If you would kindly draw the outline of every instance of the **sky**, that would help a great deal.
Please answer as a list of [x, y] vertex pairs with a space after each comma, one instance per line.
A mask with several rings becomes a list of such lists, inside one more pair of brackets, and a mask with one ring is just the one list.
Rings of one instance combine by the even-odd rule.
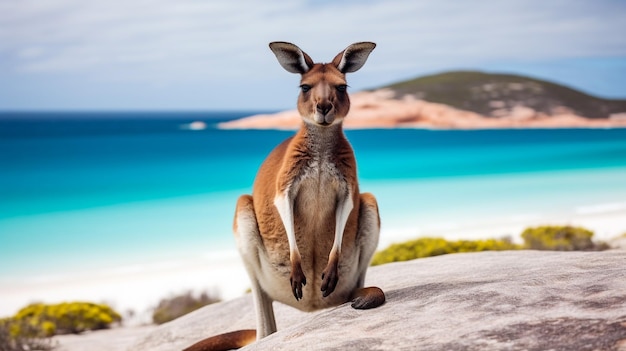
[[452, 70], [476, 70], [527, 75], [560, 83], [602, 97], [626, 99], [626, 0], [490, 0], [468, 1], [393, 0], [312, 1], [244, 0], [221, 1], [201, 0], [0, 0], [0, 110], [279, 110], [293, 107], [298, 93], [298, 76], [282, 70], [267, 45], [272, 41], [292, 41], [319, 62], [327, 62], [352, 42], [373, 40], [378, 45], [363, 68], [347, 77], [351, 91], [377, 87], [415, 77]]

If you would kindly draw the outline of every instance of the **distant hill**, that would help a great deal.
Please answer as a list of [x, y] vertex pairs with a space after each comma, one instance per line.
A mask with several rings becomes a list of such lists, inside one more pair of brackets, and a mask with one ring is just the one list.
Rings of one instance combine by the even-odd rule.
[[[612, 100], [595, 97], [555, 83], [514, 75], [461, 71], [427, 76], [351, 94], [351, 107], [343, 126], [347, 128], [405, 128], [460, 129], [526, 128], [626, 128], [626, 100]], [[267, 115], [257, 115], [218, 124], [221, 129], [296, 129], [302, 124], [300, 114], [296, 109]]]
[[526, 107], [550, 115], [569, 112], [589, 118], [606, 118], [612, 114], [626, 112], [626, 100], [614, 100], [598, 98], [561, 85], [541, 80], [516, 75], [487, 73], [471, 71], [456, 71], [422, 77], [389, 85], [378, 89], [390, 89], [394, 91], [396, 99], [408, 94], [427, 101], [449, 105], [459, 109], [470, 111], [489, 117], [507, 116], [514, 107]]

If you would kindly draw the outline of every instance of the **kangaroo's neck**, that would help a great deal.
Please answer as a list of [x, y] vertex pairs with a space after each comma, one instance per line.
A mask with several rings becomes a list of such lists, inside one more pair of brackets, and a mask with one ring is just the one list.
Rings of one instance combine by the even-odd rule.
[[304, 122], [297, 134], [297, 138], [301, 141], [301, 147], [305, 149], [307, 154], [312, 157], [317, 158], [324, 158], [337, 153], [338, 149], [345, 145], [345, 136], [341, 123], [335, 124], [328, 126], [321, 126]]

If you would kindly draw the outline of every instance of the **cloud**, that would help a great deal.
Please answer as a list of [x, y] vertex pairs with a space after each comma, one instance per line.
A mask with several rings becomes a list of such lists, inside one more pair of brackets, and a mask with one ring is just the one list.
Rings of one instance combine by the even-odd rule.
[[0, 42], [0, 74], [11, 77], [28, 76], [33, 77], [52, 74], [74, 76], [92, 82], [142, 82], [161, 86], [186, 82], [224, 82], [247, 79], [254, 81], [272, 79], [279, 70], [267, 47], [269, 40], [293, 41], [319, 61], [327, 61], [352, 41], [371, 40], [379, 44], [366, 73], [359, 73], [367, 80], [381, 83], [419, 73], [459, 67], [480, 67], [492, 62], [511, 60], [553, 60], [562, 58], [626, 56], [626, 30], [626, 3], [614, 1], [555, 0], [548, 2], [536, 0], [486, 1], [472, 2], [413, 0], [325, 2], [271, 0], [262, 2], [255, 1], [139, 0], [82, 1], [78, 0], [18, 1], [0, 0]]

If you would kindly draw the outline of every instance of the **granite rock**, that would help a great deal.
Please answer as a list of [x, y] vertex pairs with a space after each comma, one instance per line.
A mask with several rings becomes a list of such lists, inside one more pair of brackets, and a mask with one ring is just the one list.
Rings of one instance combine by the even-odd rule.
[[[381, 307], [370, 310], [354, 310], [348, 304], [312, 313], [305, 313], [275, 302], [278, 332], [242, 350], [497, 350], [626, 350], [626, 250], [611, 250], [599, 252], [508, 251], [454, 254], [383, 265], [369, 269], [366, 285], [377, 285], [386, 292], [387, 302]], [[152, 351], [180, 350], [206, 337], [233, 330], [255, 328], [251, 296], [240, 298], [208, 306], [157, 328], [136, 342], [129, 350]]]

